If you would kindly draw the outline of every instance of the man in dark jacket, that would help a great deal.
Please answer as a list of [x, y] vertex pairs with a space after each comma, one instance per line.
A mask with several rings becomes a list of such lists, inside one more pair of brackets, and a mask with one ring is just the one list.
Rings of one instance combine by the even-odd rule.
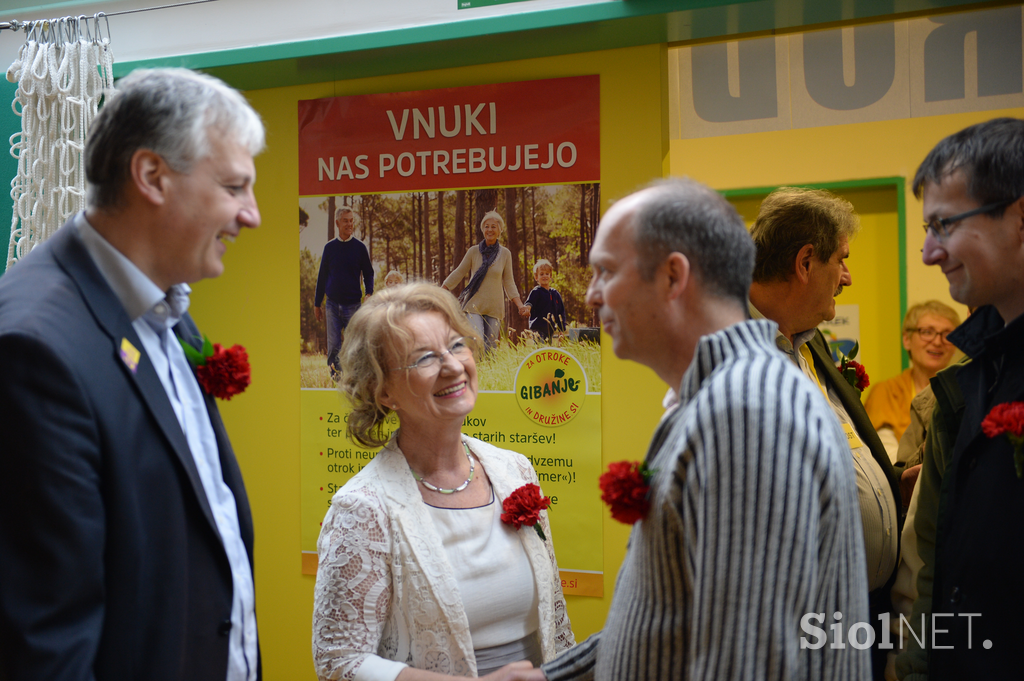
[[[983, 429], [983, 420], [997, 407], [1024, 399], [1024, 120], [1003, 118], [972, 126], [940, 141], [920, 166], [913, 182], [914, 194], [923, 198], [926, 235], [923, 252], [924, 263], [942, 268], [954, 300], [979, 309], [947, 338], [974, 360], [954, 373], [963, 404], [950, 461], [944, 470], [930, 471], [943, 477], [937, 517], [929, 669], [931, 679], [1017, 678], [1024, 662], [1019, 643], [1024, 637], [1024, 621], [1019, 612], [1024, 599], [1024, 583], [1019, 576], [1024, 564], [1024, 474], [1007, 435]], [[921, 482], [927, 485], [930, 472], [927, 459]]]
[[264, 147], [264, 126], [242, 95], [214, 78], [182, 69], [139, 70], [123, 78], [95, 119], [83, 157], [89, 188], [88, 206], [0, 277], [0, 580], [0, 679], [11, 681], [256, 681], [260, 676], [253, 579], [253, 523], [239, 467], [207, 382], [201, 386], [181, 344], [202, 347], [202, 337], [188, 313], [188, 284], [222, 274], [222, 254], [242, 231], [259, 226], [253, 155]]
[[891, 610], [890, 592], [898, 560], [901, 520], [899, 478], [861, 402], [859, 389], [849, 383], [837, 369], [825, 338], [816, 327], [835, 317], [835, 297], [852, 284], [852, 276], [845, 262], [850, 252], [849, 240], [860, 227], [850, 202], [822, 190], [780, 188], [764, 199], [751, 232], [758, 250], [750, 293], [752, 317], [763, 316], [779, 324], [776, 344], [822, 390], [846, 434], [856, 475], [867, 562], [867, 580], [870, 591], [871, 625], [875, 631], [872, 666], [875, 679], [883, 678], [886, 650], [879, 647], [882, 633], [878, 616]]
[[337, 236], [326, 244], [323, 251], [314, 298], [314, 312], [317, 322], [327, 319], [327, 363], [333, 379], [338, 380], [338, 358], [343, 338], [343, 333], [353, 315], [359, 308], [364, 296], [372, 295], [374, 287], [374, 273], [367, 247], [354, 236], [356, 213], [347, 205], [336, 210], [336, 220]]

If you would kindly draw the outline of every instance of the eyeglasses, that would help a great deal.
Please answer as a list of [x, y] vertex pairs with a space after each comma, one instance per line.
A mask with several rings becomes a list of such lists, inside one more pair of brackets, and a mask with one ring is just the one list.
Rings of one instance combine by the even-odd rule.
[[980, 207], [960, 214], [945, 218], [937, 218], [923, 225], [923, 227], [926, 233], [930, 231], [937, 239], [941, 241], [947, 238], [952, 232], [957, 224], [965, 219], [976, 215], [990, 212], [1005, 207], [1017, 200], [1017, 198], [1003, 200]]
[[439, 352], [430, 351], [418, 358], [413, 364], [393, 369], [394, 371], [401, 370], [439, 371], [442, 364], [444, 355], [449, 354], [460, 362], [466, 362], [472, 355], [472, 350], [464, 337], [459, 337], [450, 342], [446, 350]]
[[925, 342], [930, 342], [938, 336], [941, 342], [947, 342], [946, 337], [951, 331], [942, 332], [930, 327], [926, 327], [922, 328], [914, 328], [909, 331], [917, 333]]

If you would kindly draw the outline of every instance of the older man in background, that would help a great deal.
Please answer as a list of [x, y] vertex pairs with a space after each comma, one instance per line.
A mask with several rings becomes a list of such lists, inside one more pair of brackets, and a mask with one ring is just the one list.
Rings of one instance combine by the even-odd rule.
[[318, 322], [324, 321], [326, 308], [327, 336], [327, 363], [332, 378], [338, 381], [338, 358], [345, 330], [352, 316], [359, 308], [364, 297], [372, 294], [374, 289], [374, 271], [366, 245], [354, 237], [355, 224], [357, 215], [350, 206], [342, 206], [335, 211], [336, 237], [328, 242], [323, 250], [314, 297], [314, 314]]
[[860, 228], [851, 203], [822, 190], [782, 188], [769, 195], [763, 202], [751, 231], [757, 250], [750, 296], [752, 317], [769, 319], [779, 324], [774, 342], [821, 391], [846, 435], [855, 470], [867, 564], [867, 580], [870, 591], [871, 621], [876, 633], [872, 664], [875, 678], [883, 678], [886, 652], [878, 647], [883, 629], [877, 615], [891, 611], [889, 595], [897, 564], [901, 505], [898, 475], [861, 402], [861, 391], [849, 383], [836, 368], [828, 345], [817, 325], [835, 317], [835, 299], [853, 280], [845, 262], [850, 252], [850, 240]]

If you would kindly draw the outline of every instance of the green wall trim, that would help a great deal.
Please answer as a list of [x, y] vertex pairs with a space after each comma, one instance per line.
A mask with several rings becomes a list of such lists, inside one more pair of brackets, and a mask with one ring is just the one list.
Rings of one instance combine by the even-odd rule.
[[180, 66], [207, 71], [244, 90], [333, 81], [661, 43], [703, 40], [777, 30], [794, 30], [814, 25], [892, 18], [900, 15], [950, 11], [994, 4], [983, 0], [816, 0], [812, 4], [801, 0], [626, 0], [573, 7], [528, 11], [529, 3], [515, 4], [517, 12], [499, 16], [473, 18], [448, 23], [310, 40], [116, 63], [114, 68], [117, 78], [139, 67]]
[[[12, 135], [20, 133], [21, 129], [21, 119], [10, 106], [5, 106], [0, 109], [0, 136], [4, 141], [4, 153], [0, 153], [0, 177], [4, 177], [4, 187], [11, 187], [11, 181], [17, 175], [18, 161], [11, 155], [8, 141]], [[5, 271], [10, 240], [10, 230], [13, 218], [13, 202], [9, 192], [3, 192], [0, 197], [0, 275]], [[9, 102], [13, 100], [17, 90], [17, 84], [8, 82], [4, 79], [0, 84], [0, 101]]]
[[[900, 293], [900, 306], [901, 314], [900, 318], [901, 332], [903, 320], [906, 315], [908, 304], [907, 263], [906, 220], [906, 178], [895, 178], [899, 180], [896, 185], [897, 191], [899, 230], [899, 271]], [[907, 369], [910, 365], [909, 353], [903, 348], [901, 355], [902, 369]]]
[[[906, 178], [902, 177], [881, 177], [853, 180], [816, 183], [802, 183], [794, 186], [806, 188], [835, 190], [854, 189], [868, 189], [897, 187], [899, 205], [902, 211]], [[779, 186], [717, 190], [724, 198], [741, 198], [751, 196], [765, 195], [779, 188]], [[905, 221], [901, 219], [900, 229], [903, 230]]]

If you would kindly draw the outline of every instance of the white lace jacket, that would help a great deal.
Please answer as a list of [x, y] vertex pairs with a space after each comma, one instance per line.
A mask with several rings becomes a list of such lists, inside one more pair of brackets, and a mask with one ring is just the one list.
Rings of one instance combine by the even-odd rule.
[[[313, 654], [318, 678], [392, 681], [406, 665], [446, 674], [476, 677], [477, 671], [467, 616], [444, 548], [405, 459], [394, 439], [334, 496], [318, 540], [319, 563], [315, 591], [313, 623]], [[522, 527], [519, 534], [535, 576], [539, 599], [540, 642], [545, 662], [575, 644], [567, 614], [546, 511], [540, 520], [547, 541], [543, 542], [532, 528]], [[484, 467], [491, 482], [498, 504], [521, 485], [539, 481], [526, 457], [464, 436], [464, 440]]]

